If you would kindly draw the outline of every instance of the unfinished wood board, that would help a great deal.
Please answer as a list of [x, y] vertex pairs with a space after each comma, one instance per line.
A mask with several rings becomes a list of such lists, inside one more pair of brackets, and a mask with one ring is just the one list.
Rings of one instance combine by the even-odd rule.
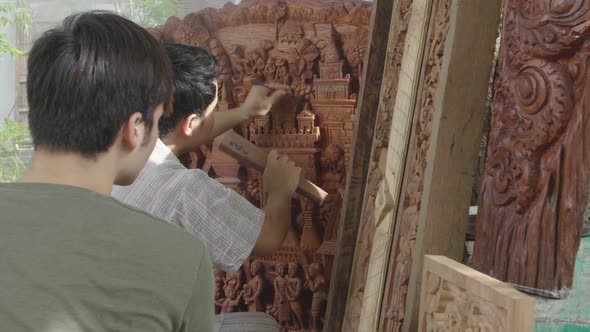
[[346, 182], [346, 187], [338, 234], [336, 252], [328, 297], [328, 303], [324, 331], [341, 331], [344, 318], [345, 309], [359, 228], [363, 198], [371, 155], [373, 134], [375, 129], [383, 71], [386, 54], [389, 28], [393, 6], [393, 0], [374, 0], [369, 35], [369, 47], [362, 77], [362, 82], [359, 95], [359, 103], [357, 108], [356, 129], [353, 139], [351, 155]]
[[548, 297], [563, 298], [569, 295], [573, 286], [574, 265], [588, 199], [590, 178], [590, 118], [589, 113], [590, 1], [566, 0], [548, 2], [544, 0], [507, 0], [504, 5], [503, 30], [494, 89], [493, 110], [487, 155], [480, 191], [473, 264], [475, 268], [494, 277], [517, 285], [521, 289]]
[[424, 259], [423, 288], [421, 294], [421, 301], [418, 332], [442, 331], [457, 332], [469, 331], [508, 332], [526, 332], [534, 330], [535, 317], [534, 300], [501, 282], [444, 256], [436, 256], [426, 255]]
[[422, 256], [429, 254], [437, 254], [460, 260], [463, 256], [464, 242], [467, 226], [470, 196], [479, 153], [479, 142], [482, 132], [489, 81], [499, 22], [502, 0], [454, 0], [451, 7], [450, 21], [440, 78], [432, 121], [431, 142], [424, 178], [424, 192], [416, 241], [415, 253], [412, 258], [412, 270], [408, 291], [404, 331], [414, 331], [417, 326], [417, 317], [421, 280]]

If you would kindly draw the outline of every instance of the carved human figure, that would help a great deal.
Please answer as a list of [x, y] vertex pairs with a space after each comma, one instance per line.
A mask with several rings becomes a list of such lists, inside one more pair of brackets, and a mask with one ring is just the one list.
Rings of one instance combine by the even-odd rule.
[[243, 287], [243, 299], [244, 299], [246, 304], [248, 304], [247, 299], [251, 299], [253, 295], [253, 292], [251, 287], [250, 284], [245, 284]]
[[343, 194], [345, 185], [345, 151], [340, 145], [329, 144], [322, 152], [320, 156], [320, 165], [322, 172], [322, 187], [330, 193], [338, 196]]
[[338, 226], [340, 219], [340, 212], [342, 205], [343, 200], [341, 194], [328, 194], [324, 202], [320, 208], [320, 220], [324, 227], [324, 241], [336, 241], [338, 232]]
[[249, 136], [250, 134], [251, 136], [256, 134], [256, 129], [255, 124], [256, 123], [252, 122], [248, 125]]
[[264, 69], [264, 73], [265, 81], [268, 82], [273, 82], [275, 81], [277, 68], [275, 63], [275, 59], [269, 58], [266, 64]]
[[228, 272], [226, 275], [226, 280], [225, 284], [226, 288], [227, 286], [231, 287], [235, 290], [237, 291], [241, 288], [242, 284], [242, 272], [243, 271], [239, 270], [236, 272]]
[[322, 187], [330, 193], [320, 208], [320, 220], [324, 225], [324, 241], [328, 240], [335, 241], [337, 237], [338, 227], [340, 219], [340, 212], [342, 204], [342, 193], [344, 190], [345, 166], [345, 155], [344, 150], [341, 146], [330, 144], [320, 153], [320, 165], [322, 172]]
[[278, 59], [276, 63], [277, 68], [276, 81], [281, 84], [288, 85], [290, 84], [290, 78], [289, 74], [288, 65], [286, 61], [281, 59]]
[[254, 67], [254, 59], [253, 59], [251, 54], [249, 54], [249, 55], [241, 60], [241, 62], [243, 65], [246, 75], [252, 75], [252, 71]]
[[287, 3], [283, 1], [279, 1], [276, 6], [271, 7], [269, 10], [269, 19], [274, 22], [277, 26], [279, 21], [280, 22], [286, 18], [288, 9]]
[[277, 315], [277, 307], [275, 305], [271, 304], [267, 304], [265, 308], [265, 313], [269, 314], [270, 315], [276, 319]]
[[301, 198], [299, 201], [303, 215], [303, 229], [301, 235], [300, 248], [304, 250], [310, 250], [314, 251], [321, 247], [322, 243], [321, 237], [317, 229], [314, 225], [313, 216], [314, 210], [314, 206], [310, 199], [305, 198]]
[[305, 288], [309, 289], [313, 293], [312, 302], [310, 327], [312, 332], [321, 331], [321, 322], [325, 304], [327, 299], [326, 285], [326, 281], [321, 271], [320, 263], [313, 262], [315, 263], [310, 264], [308, 273], [306, 279]]
[[247, 198], [251, 203], [256, 205], [260, 205], [261, 194], [260, 187], [259, 179], [256, 177], [250, 177], [247, 179], [246, 186]]
[[226, 297], [221, 308], [221, 313], [228, 313], [235, 312], [240, 303], [240, 300], [243, 294], [243, 291], [238, 291], [230, 286], [226, 286], [224, 290], [225, 295]]
[[283, 262], [278, 262], [276, 266], [277, 275], [275, 276], [274, 283], [274, 288], [275, 292], [274, 303], [277, 309], [277, 318], [279, 325], [281, 331], [287, 331], [287, 323], [289, 322], [291, 314], [289, 300], [287, 296], [287, 279], [285, 278], [286, 274], [286, 264]]
[[262, 270], [263, 266], [258, 260], [254, 260], [250, 266], [251, 270], [252, 277], [248, 283], [248, 284], [244, 286], [245, 290], [247, 285], [251, 293], [248, 295], [244, 293], [244, 298], [245, 302], [248, 306], [248, 312], [262, 312], [264, 309], [261, 296], [263, 291], [264, 281], [262, 274]]
[[308, 39], [303, 39], [298, 42], [297, 47], [297, 53], [299, 56], [299, 63], [298, 65], [299, 73], [301, 76], [302, 81], [313, 78], [313, 68], [320, 54], [320, 51], [312, 41]]
[[253, 72], [257, 78], [262, 79], [265, 77], [265, 72], [266, 62], [264, 58], [261, 53], [257, 53], [257, 55], [254, 62]]
[[345, 163], [344, 159], [345, 153], [343, 148], [339, 145], [329, 144], [322, 152], [320, 156], [320, 165], [322, 169], [325, 174], [325, 181], [334, 182], [337, 184], [341, 182], [344, 175], [345, 169]]
[[217, 314], [220, 311], [224, 301], [225, 301], [225, 296], [223, 288], [224, 287], [225, 279], [224, 272], [216, 269], [214, 275], [214, 282], [215, 280], [214, 287], [214, 300]]
[[233, 104], [233, 94], [232, 77], [233, 73], [232, 66], [230, 58], [223, 48], [221, 44], [217, 39], [213, 39], [210, 43], [210, 47], [211, 53], [218, 61], [219, 73], [217, 78], [218, 82], [219, 90], [219, 99], [228, 104]]
[[[351, 67], [352, 71], [352, 76], [358, 81], [362, 72], [363, 61], [364, 61], [366, 51], [368, 47], [368, 29], [365, 27], [358, 27], [354, 32], [346, 35], [344, 39], [344, 51], [346, 55], [348, 62]], [[408, 3], [411, 4], [411, 1], [406, 1], [406, 7], [410, 8], [409, 7]], [[407, 18], [410, 15], [406, 15]], [[406, 10], [409, 12], [410, 10]]]
[[243, 57], [243, 52], [240, 46], [235, 44], [233, 44], [230, 48], [230, 60], [233, 70], [234, 75], [238, 75], [239, 79], [237, 80], [241, 80], [245, 74], [245, 70], [243, 62], [244, 56]]
[[304, 81], [299, 80], [296, 85], [294, 82], [291, 86], [294, 95], [298, 97], [300, 97], [304, 100], [309, 100], [312, 94], [313, 87], [312, 84], [309, 84]]
[[300, 330], [304, 328], [303, 321], [302, 309], [300, 301], [300, 297], [302, 289], [302, 282], [301, 278], [297, 276], [298, 269], [298, 265], [291, 261], [288, 265], [287, 288], [287, 298], [288, 298], [291, 311], [293, 324], [291, 328], [296, 330]]
[[242, 60], [247, 76], [255, 80], [264, 80], [264, 69], [266, 65], [265, 54], [264, 56], [263, 50], [258, 49], [249, 53], [246, 58]]

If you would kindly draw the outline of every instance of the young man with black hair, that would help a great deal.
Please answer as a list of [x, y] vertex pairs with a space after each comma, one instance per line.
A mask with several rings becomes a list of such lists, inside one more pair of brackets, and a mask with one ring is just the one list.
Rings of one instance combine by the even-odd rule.
[[[274, 103], [284, 95], [285, 91], [281, 89], [274, 91], [266, 87], [254, 85], [243, 104], [235, 109], [222, 112], [214, 112], [218, 102], [217, 63], [207, 51], [199, 47], [176, 44], [163, 44], [172, 63], [174, 74], [174, 101], [171, 115], [160, 121], [160, 138], [148, 162], [133, 185], [126, 187], [114, 187], [113, 197], [133, 206], [143, 209], [172, 223], [179, 225], [202, 240], [208, 248], [213, 264], [222, 270], [229, 272], [237, 271], [249, 255], [266, 256], [275, 253], [280, 247], [287, 233], [291, 220], [291, 200], [300, 178], [301, 169], [285, 157], [279, 159], [276, 151], [271, 151], [263, 176], [264, 188], [268, 198], [262, 211], [234, 191], [225, 187], [200, 170], [186, 169], [178, 159], [183, 154], [192, 151], [224, 132], [252, 118], [266, 115]], [[247, 325], [242, 314], [241, 330], [253, 331], [254, 327]], [[217, 316], [218, 321], [229, 318]], [[261, 330], [262, 326], [257, 326], [255, 330]], [[220, 330], [228, 330], [221, 325]]]
[[169, 61], [160, 44], [141, 27], [117, 15], [104, 12], [88, 12], [67, 17], [60, 27], [48, 31], [37, 40], [29, 54], [27, 87], [29, 106], [29, 125], [35, 148], [34, 160], [18, 183], [0, 184], [0, 323], [2, 331], [207, 331], [213, 330], [213, 280], [211, 263], [206, 249], [201, 242], [185, 232], [143, 212], [122, 204], [109, 197], [113, 184], [126, 185], [132, 183], [150, 155], [158, 137], [158, 121], [170, 103], [172, 92], [172, 73]]

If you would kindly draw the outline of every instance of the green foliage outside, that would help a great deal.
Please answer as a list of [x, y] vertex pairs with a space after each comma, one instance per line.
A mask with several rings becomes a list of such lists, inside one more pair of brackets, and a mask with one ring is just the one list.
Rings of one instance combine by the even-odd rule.
[[10, 182], [14, 181], [21, 176], [26, 166], [23, 160], [23, 154], [26, 154], [18, 147], [28, 140], [29, 134], [28, 128], [24, 125], [7, 120], [5, 120], [4, 124], [0, 126], [0, 182]]
[[138, 24], [144, 27], [152, 27], [164, 24], [169, 17], [178, 15], [180, 14], [180, 10], [177, 4], [172, 0], [129, 0], [125, 1], [117, 1], [118, 11], [127, 16]]
[[[24, 125], [7, 120], [0, 124], [0, 182], [10, 182], [14, 181], [21, 176], [25, 168], [25, 163], [23, 157], [26, 153], [21, 150], [18, 146], [27, 141], [29, 136], [28, 128]], [[29, 29], [31, 21], [31, 11], [26, 0], [0, 0], [0, 28], [11, 26], [22, 29], [26, 32]], [[19, 49], [8, 40], [8, 36], [4, 33], [0, 33], [0, 55], [25, 56], [25, 51]]]
[[[11, 26], [23, 27], [25, 31], [29, 28], [31, 19], [31, 12], [27, 2], [23, 0], [0, 0], [0, 28]], [[0, 33], [0, 55], [7, 54], [15, 56], [23, 56], [25, 52], [18, 49], [8, 41], [7, 35]]]

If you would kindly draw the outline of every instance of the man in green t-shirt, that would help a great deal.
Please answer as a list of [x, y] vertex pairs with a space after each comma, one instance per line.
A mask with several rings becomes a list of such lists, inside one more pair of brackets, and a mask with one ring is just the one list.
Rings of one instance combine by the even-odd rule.
[[153, 149], [158, 135], [158, 120], [169, 107], [172, 91], [172, 73], [168, 58], [158, 42], [139, 26], [117, 15], [103, 12], [89, 12], [68, 17], [61, 27], [48, 31], [36, 41], [29, 55], [27, 86], [29, 105], [29, 125], [35, 148], [33, 162], [18, 183], [0, 184], [0, 331], [211, 331], [213, 324], [213, 280], [211, 263], [206, 250], [200, 241], [181, 230], [143, 212], [122, 204], [109, 197], [113, 184], [126, 185], [132, 183]]

